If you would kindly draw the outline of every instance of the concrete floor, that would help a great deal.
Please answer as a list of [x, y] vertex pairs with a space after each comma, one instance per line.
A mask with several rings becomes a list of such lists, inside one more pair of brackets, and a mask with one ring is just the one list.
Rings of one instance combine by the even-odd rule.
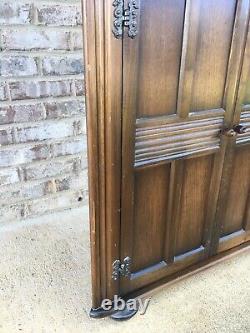
[[88, 315], [90, 300], [90, 267], [88, 233], [87, 209], [82, 208], [50, 216], [0, 226], [0, 250], [1, 254], [0, 273], [0, 333], [23, 332], [42, 333], [58, 332], [62, 333], [95, 332], [163, 332], [173, 333], [210, 332], [228, 333], [237, 332], [250, 332], [250, 250], [238, 255], [214, 267], [167, 287], [159, 294], [152, 297], [148, 310], [144, 316], [138, 315], [128, 322], [118, 323], [108, 318], [100, 320], [89, 319]]

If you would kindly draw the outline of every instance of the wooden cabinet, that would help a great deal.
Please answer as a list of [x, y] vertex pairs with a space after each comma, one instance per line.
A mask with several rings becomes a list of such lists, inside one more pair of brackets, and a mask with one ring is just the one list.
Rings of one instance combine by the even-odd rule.
[[92, 252], [93, 307], [99, 307], [103, 298], [108, 297], [112, 299], [115, 294], [124, 296], [140, 294], [182, 274], [188, 269], [207, 263], [231, 249], [249, 245], [250, 235], [250, 31], [249, 26], [250, 0], [136, 0], [129, 1], [115, 0], [84, 0], [86, 61], [90, 190], [90, 209]]

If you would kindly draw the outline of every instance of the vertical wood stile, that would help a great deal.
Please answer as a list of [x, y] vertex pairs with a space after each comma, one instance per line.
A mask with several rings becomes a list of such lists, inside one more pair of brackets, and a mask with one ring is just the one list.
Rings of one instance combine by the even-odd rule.
[[[199, 20], [199, 1], [187, 0], [186, 3], [183, 27], [182, 56], [181, 57], [179, 83], [177, 102], [177, 116], [181, 118], [187, 118], [190, 111], [192, 95], [194, 72], [197, 44]], [[167, 262], [170, 264], [174, 262], [175, 251], [179, 226], [179, 217], [181, 204], [182, 186], [183, 182], [184, 162], [180, 161], [176, 161], [171, 163], [168, 211], [168, 215], [166, 239], [166, 248]]]
[[234, 115], [234, 125], [239, 124], [241, 116], [241, 114], [243, 110], [242, 108], [245, 96], [246, 95], [247, 83], [249, 79], [250, 67], [250, 25], [249, 23], [247, 38], [245, 51], [244, 56], [244, 60], [242, 68], [241, 78], [240, 79], [239, 90], [236, 103], [236, 107]]
[[[123, 43], [123, 88], [122, 125], [123, 140], [122, 141], [122, 182], [121, 186], [122, 190], [121, 207], [123, 213], [121, 220], [121, 235], [123, 235], [121, 242], [121, 254], [124, 258], [128, 256], [132, 258], [133, 248], [134, 202], [135, 180], [134, 158], [135, 142], [135, 129], [137, 106], [138, 76], [139, 52], [139, 43], [140, 38], [139, 34], [134, 40], [124, 36]], [[127, 281], [121, 281], [121, 294], [126, 287]], [[140, 15], [138, 12], [138, 27], [139, 25]], [[140, 9], [140, 1], [138, 1], [139, 7]]]
[[174, 198], [171, 198], [172, 203], [171, 220], [169, 223], [169, 239], [166, 241], [172, 240], [168, 244], [168, 261], [170, 264], [174, 262], [177, 241], [177, 237], [179, 228], [179, 224], [180, 220], [179, 219], [181, 203], [182, 189], [183, 185], [184, 167], [184, 161], [176, 161], [172, 163], [171, 170], [171, 187], [170, 185], [171, 197], [173, 194]]
[[176, 178], [176, 174], [177, 170], [176, 166], [177, 162], [175, 161], [171, 163], [170, 176], [170, 181], [168, 193], [167, 213], [166, 222], [165, 237], [164, 258], [168, 265], [169, 264], [173, 263], [174, 259], [174, 246], [172, 246], [171, 241], [173, 234], [174, 228], [173, 224], [174, 220], [173, 221], [174, 207], [174, 197], [176, 186], [175, 182]]
[[250, 192], [249, 190], [248, 200], [247, 198], [246, 207], [244, 219], [245, 223], [244, 224], [244, 229], [247, 233], [248, 232], [250, 231]]
[[98, 126], [99, 111], [97, 105], [98, 94], [96, 93], [98, 89], [96, 79], [97, 75], [96, 70], [96, 37], [95, 22], [96, 14], [94, 2], [84, 1], [83, 4], [84, 28], [84, 38], [86, 78], [85, 82], [86, 86], [86, 93], [88, 97], [86, 101], [87, 113], [88, 143], [88, 154], [89, 176], [89, 191], [90, 231], [91, 252], [92, 278], [92, 306], [95, 308], [99, 306], [102, 298], [101, 275], [101, 268], [103, 257], [101, 257], [101, 235], [100, 231], [101, 217], [100, 219], [101, 209], [99, 203], [101, 199], [100, 196], [99, 170], [98, 166], [100, 161], [99, 149]]
[[190, 111], [192, 100], [192, 95], [194, 74], [195, 68], [197, 49], [197, 45], [199, 30], [199, 21], [200, 5], [200, 1], [188, 0], [186, 2], [183, 35], [183, 41], [181, 61], [179, 83], [179, 87], [177, 105], [177, 114], [180, 118], [184, 118], [188, 117]]
[[98, 108], [99, 112], [98, 113], [99, 135], [99, 139], [102, 144], [99, 144], [99, 151], [100, 159], [98, 164], [100, 177], [99, 176], [100, 192], [100, 219], [105, 222], [100, 224], [100, 234], [103, 238], [100, 244], [100, 251], [105, 260], [101, 260], [101, 299], [105, 298], [107, 294], [107, 284], [106, 277], [107, 279], [106, 262], [106, 238], [105, 240], [106, 224], [105, 209], [106, 198], [105, 187], [106, 189], [105, 178], [105, 148], [104, 144], [105, 140], [105, 129], [104, 108], [105, 102], [104, 95], [105, 91], [104, 90], [105, 84], [104, 82], [105, 78], [104, 67], [105, 69], [104, 54], [104, 32], [102, 28], [104, 24], [103, 9], [103, 3], [98, 1], [97, 1], [96, 5], [96, 9], [99, 14], [96, 18], [96, 35], [99, 36], [101, 42], [96, 43], [96, 61], [101, 65], [97, 67], [97, 82], [99, 85], [99, 93], [97, 97]]
[[119, 249], [120, 245], [120, 237], [121, 185], [121, 140], [122, 132], [121, 128], [122, 120], [122, 70], [123, 66], [122, 59], [122, 40], [115, 39], [112, 32], [113, 26], [113, 0], [104, 0], [105, 34], [105, 120], [105, 147], [106, 169], [105, 171], [106, 183], [106, 254], [107, 284], [107, 297], [112, 299], [114, 295], [119, 293], [119, 282], [112, 280], [112, 273], [113, 271], [112, 264], [120, 255]]

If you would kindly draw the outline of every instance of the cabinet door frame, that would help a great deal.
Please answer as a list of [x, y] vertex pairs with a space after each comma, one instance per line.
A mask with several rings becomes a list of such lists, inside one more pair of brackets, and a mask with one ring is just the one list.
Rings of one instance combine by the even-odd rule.
[[[91, 252], [92, 296], [92, 307], [97, 308], [101, 306], [101, 302], [105, 298], [113, 299], [114, 295], [119, 294], [120, 287], [119, 282], [112, 279], [112, 264], [115, 260], [120, 258], [121, 198], [121, 175], [122, 153], [122, 142], [116, 138], [121, 138], [122, 130], [122, 119], [123, 67], [122, 61], [123, 41], [114, 38], [112, 31], [113, 25], [113, 0], [82, 0], [83, 7], [84, 27], [85, 71], [88, 143], [89, 189], [90, 232]], [[206, 265], [211, 265], [211, 261], [215, 262], [223, 256], [221, 255], [187, 269], [141, 290], [140, 295], [147, 291], [164, 285], [171, 279], [187, 274]], [[232, 98], [237, 88], [237, 81], [234, 86], [229, 86], [229, 98]], [[232, 57], [232, 62], [239, 60], [235, 53]], [[242, 4], [246, 4], [249, 0], [239, 0]], [[232, 254], [232, 249], [223, 255]], [[248, 246], [250, 242], [237, 248]]]

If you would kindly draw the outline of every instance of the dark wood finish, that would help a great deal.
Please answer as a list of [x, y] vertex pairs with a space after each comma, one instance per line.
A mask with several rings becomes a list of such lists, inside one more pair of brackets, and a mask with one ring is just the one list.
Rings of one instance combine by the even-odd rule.
[[94, 308], [100, 307], [102, 298], [111, 297], [119, 292], [119, 284], [111, 279], [113, 261], [119, 257], [120, 223], [120, 195], [121, 133], [121, 111], [122, 89], [122, 41], [115, 40], [112, 33], [113, 19], [112, 0], [102, 1], [98, 0], [90, 1], [83, 1], [85, 56], [86, 80], [88, 141], [90, 213], [90, 226], [92, 269], [92, 304]]
[[[113, 0], [84, 0], [87, 91], [89, 164], [90, 176], [90, 206], [92, 265], [93, 306], [98, 308], [102, 299], [118, 293], [124, 296], [136, 293], [173, 278], [192, 267], [207, 262], [215, 255], [250, 241], [250, 156], [249, 152], [250, 134], [250, 41], [249, 24], [250, 0], [140, 0], [137, 19], [138, 33], [134, 40], [125, 33], [123, 39], [116, 39], [113, 34]], [[117, 259], [123, 260], [127, 256], [132, 259], [131, 277], [112, 280], [112, 263]], [[124, 0], [124, 6], [128, 7], [128, 0]]]
[[143, 119], [139, 119], [138, 123], [141, 124], [136, 128], [135, 145], [135, 167], [138, 167], [146, 165], [156, 164], [159, 162], [181, 158], [185, 156], [190, 157], [199, 153], [204, 153], [219, 149], [221, 140], [219, 135], [218, 135], [224, 123], [224, 115], [225, 111], [223, 109], [210, 111], [218, 115], [216, 116], [196, 120], [196, 114], [192, 115], [187, 119], [183, 120], [178, 117], [168, 117], [161, 119], [146, 119], [143, 126]]
[[246, 130], [231, 139], [227, 148], [227, 152], [222, 179], [222, 183], [219, 200], [217, 208], [217, 214], [216, 218], [217, 226], [214, 241], [217, 242], [217, 247], [214, 248], [213, 253], [217, 251], [221, 252], [250, 240], [249, 218], [250, 176], [250, 131], [249, 102], [249, 94], [248, 90], [250, 82], [250, 29], [249, 27], [247, 37], [242, 70], [240, 80], [235, 112], [232, 120], [234, 129], [240, 125], [244, 126]]
[[250, 241], [247, 242], [235, 247], [220, 253], [194, 265], [189, 266], [189, 267], [174, 274], [147, 286], [131, 293], [126, 296], [126, 299], [135, 298], [148, 298], [155, 294], [155, 293], [159, 293], [162, 289], [167, 287], [174, 283], [179, 282], [193, 275], [203, 271], [210, 268], [219, 263], [223, 262], [232, 258], [238, 255], [250, 251]]
[[164, 1], [141, 1], [140, 31], [136, 40], [125, 39], [123, 45], [123, 65], [123, 113], [125, 121], [123, 128], [122, 206], [121, 235], [121, 257], [131, 256], [133, 264], [131, 279], [122, 279], [120, 292], [124, 295], [204, 259], [209, 256], [212, 240], [215, 216], [225, 155], [229, 138], [223, 136], [223, 128], [233, 125], [233, 117], [247, 29], [249, 2], [245, 1]]

